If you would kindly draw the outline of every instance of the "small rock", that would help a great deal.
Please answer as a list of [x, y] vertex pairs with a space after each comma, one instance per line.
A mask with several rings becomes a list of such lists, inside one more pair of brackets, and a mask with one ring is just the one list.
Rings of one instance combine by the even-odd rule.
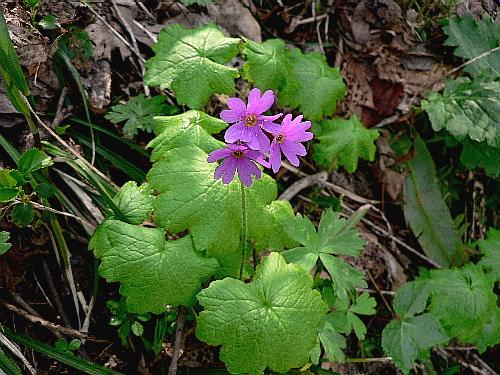
[[258, 42], [262, 41], [260, 24], [255, 19], [249, 9], [242, 4], [239, 0], [215, 0], [214, 2], [207, 5], [207, 9], [209, 16], [215, 20], [219, 24], [233, 35], [241, 35]]

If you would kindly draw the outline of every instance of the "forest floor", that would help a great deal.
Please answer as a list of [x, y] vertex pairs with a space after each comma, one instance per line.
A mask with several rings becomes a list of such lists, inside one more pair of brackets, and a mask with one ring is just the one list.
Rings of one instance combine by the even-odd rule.
[[[392, 315], [388, 302], [400, 286], [415, 277], [420, 267], [431, 268], [436, 264], [424, 254], [416, 238], [405, 222], [403, 192], [407, 170], [405, 164], [412, 156], [410, 134], [416, 130], [431, 139], [433, 133], [426, 116], [415, 109], [430, 91], [441, 91], [453, 68], [460, 65], [450, 47], [442, 46], [445, 37], [439, 21], [454, 14], [495, 17], [499, 6], [493, 1], [465, 1], [454, 7], [446, 1], [370, 0], [354, 1], [320, 0], [287, 1], [261, 0], [215, 0], [206, 6], [192, 5], [166, 0], [124, 0], [80, 2], [42, 0], [34, 15], [29, 12], [20, 0], [2, 0], [0, 8], [4, 13], [25, 74], [36, 102], [36, 109], [50, 129], [58, 129], [70, 147], [88, 160], [92, 159], [90, 132], [81, 94], [84, 89], [88, 96], [88, 114], [94, 125], [105, 130], [96, 132], [99, 150], [96, 155], [96, 167], [118, 186], [129, 180], [132, 172], [139, 180], [151, 166], [147, 153], [129, 149], [127, 145], [133, 143], [143, 148], [153, 137], [145, 131], [127, 139], [121, 126], [113, 124], [103, 116], [111, 106], [137, 95], [157, 92], [143, 86], [144, 61], [154, 55], [151, 48], [163, 26], [178, 23], [190, 28], [213, 21], [231, 36], [243, 36], [257, 42], [276, 37], [303, 50], [322, 52], [331, 66], [339, 67], [348, 92], [337, 107], [336, 117], [357, 115], [366, 127], [380, 130], [374, 162], [361, 161], [354, 174], [341, 169], [326, 174], [306, 157], [300, 170], [282, 168], [277, 177], [279, 190], [296, 210], [318, 220], [322, 209], [329, 207], [340, 208], [347, 217], [363, 205], [370, 209], [358, 227], [367, 243], [361, 257], [349, 261], [367, 273], [370, 293], [378, 299], [377, 314], [364, 319], [369, 334], [361, 347], [356, 340], [348, 340], [347, 357], [371, 357], [380, 360], [345, 364], [323, 363], [324, 369], [346, 374], [361, 373], [394, 374], [398, 370], [384, 356], [380, 343], [381, 331]], [[54, 236], [39, 211], [36, 224], [20, 229], [7, 220], [2, 220], [0, 229], [10, 231], [12, 249], [0, 258], [0, 323], [26, 336], [53, 346], [62, 337], [81, 340], [83, 344], [73, 351], [83, 358], [127, 374], [165, 374], [173, 352], [174, 328], [166, 337], [158, 357], [145, 350], [142, 338], [130, 334], [122, 343], [111, 320], [120, 312], [112, 314], [108, 300], [120, 301], [119, 285], [107, 283], [97, 276], [97, 261], [88, 249], [88, 241], [96, 224], [103, 220], [103, 211], [91, 201], [78, 176], [63, 163], [51, 173], [52, 180], [67, 192], [67, 199], [83, 213], [81, 217], [61, 217], [62, 232], [68, 244], [72, 274], [66, 273], [54, 249]], [[454, 149], [448, 148], [439, 139], [429, 144], [445, 199], [451, 208], [452, 216], [463, 215], [470, 225], [466, 235], [471, 241], [485, 238], [486, 222], [496, 221], [499, 188], [496, 181], [456, 167]], [[491, 349], [479, 356], [475, 348], [450, 348], [432, 353], [432, 359], [441, 370], [452, 369], [464, 374], [490, 374], [500, 370], [499, 349]], [[23, 151], [34, 145], [34, 140], [22, 116], [11, 104], [0, 86], [0, 131], [18, 150]], [[203, 369], [223, 368], [215, 350], [196, 340], [189, 324], [179, 364], [181, 372], [197, 373]], [[72, 374], [78, 371], [21, 346], [26, 359], [36, 366], [39, 374]], [[70, 56], [74, 71], [69, 70], [55, 52], [60, 44], [79, 51]], [[208, 105], [212, 114], [224, 106], [225, 99], [215, 96]], [[0, 153], [0, 167], [16, 167], [3, 149]], [[153, 337], [155, 327], [144, 321], [144, 337]], [[42, 129], [41, 139], [59, 145], [58, 141]], [[33, 27], [33, 20], [55, 22], [53, 26]], [[421, 365], [413, 370], [420, 374], [434, 373]], [[77, 317], [74, 304], [81, 305], [85, 314]], [[480, 207], [483, 220], [473, 221]]]

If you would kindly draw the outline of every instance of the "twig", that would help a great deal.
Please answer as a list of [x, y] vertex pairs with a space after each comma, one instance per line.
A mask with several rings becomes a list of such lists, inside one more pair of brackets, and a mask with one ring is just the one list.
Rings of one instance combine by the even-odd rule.
[[458, 71], [468, 65], [473, 63], [478, 60], [483, 58], [486, 57], [492, 53], [499, 51], [500, 51], [500, 46], [498, 46], [477, 56], [470, 60], [469, 60], [455, 68], [446, 73], [446, 77]]
[[365, 292], [373, 294], [381, 294], [386, 295], [393, 296], [397, 293], [393, 291], [379, 290], [377, 291], [372, 289], [362, 288], [356, 288], [356, 291], [363, 292]]
[[62, 320], [65, 326], [69, 328], [71, 325], [62, 305], [61, 301], [55, 287], [54, 283], [52, 279], [51, 273], [47, 263], [44, 258], [42, 261], [42, 266], [47, 282], [49, 290], [55, 303], [56, 309]]
[[31, 314], [36, 316], [40, 316], [40, 314], [29, 305], [21, 296], [14, 292], [11, 292], [11, 295], [16, 302], [27, 311]]
[[[367, 219], [363, 218], [361, 221], [371, 227], [372, 229], [380, 235], [385, 236], [389, 238], [413, 254], [424, 260], [428, 263], [436, 268], [441, 268], [441, 266], [426, 256], [422, 254], [410, 246], [405, 243], [397, 237], [393, 236], [388, 232], [374, 223]], [[349, 212], [354, 212], [354, 210], [344, 204], [341, 206]]]
[[92, 341], [99, 342], [107, 342], [106, 340], [98, 339], [92, 337], [84, 333], [78, 331], [74, 329], [61, 326], [48, 321], [42, 318], [33, 315], [6, 302], [7, 301], [0, 300], [0, 305], [4, 306], [9, 310], [30, 321], [33, 323], [38, 324], [50, 330], [56, 331], [65, 335], [85, 339]]
[[177, 373], [178, 360], [180, 356], [181, 352], [181, 348], [183, 332], [185, 321], [185, 310], [184, 306], [178, 306], [178, 314], [176, 322], [177, 327], [176, 328], [175, 338], [174, 345], [174, 349], [171, 362], [168, 371], [168, 375], [176, 375]]
[[[112, 0], [112, 3], [118, 18], [122, 24], [123, 28], [126, 30], [130, 37], [136, 56], [141, 56], [137, 41], [131, 26], [123, 16], [116, 2], [116, 0]], [[145, 70], [144, 59], [139, 59], [139, 64], [141, 68], [141, 72], [144, 76]], [[150, 96], [149, 87], [143, 83], [143, 88], [146, 96]]]
[[156, 22], [156, 20], [154, 16], [146, 7], [140, 0], [136, 0], [136, 2], [139, 6], [151, 19], [151, 20]]
[[145, 63], [146, 60], [139, 54], [135, 51], [134, 47], [115, 29], [100, 15], [88, 4], [81, 0], [80, 1], [80, 3], [85, 6], [89, 8], [94, 15], [109, 28], [111, 32], [131, 50], [142, 63]]
[[[324, 185], [328, 187], [338, 194], [343, 195], [352, 200], [359, 203], [364, 204], [379, 204], [380, 201], [368, 199], [360, 196], [345, 189], [332, 183], [333, 182], [326, 181]], [[305, 173], [285, 162], [282, 164], [284, 168], [297, 175], [301, 177], [305, 177], [310, 176]]]
[[71, 105], [66, 108], [67, 109], [63, 108], [64, 104], [64, 101], [67, 95], [67, 91], [69, 90], [65, 86], [62, 90], [59, 98], [55, 116], [50, 126], [53, 129], [60, 125], [65, 119], [71, 116], [71, 111], [73, 108]]
[[289, 201], [296, 195], [301, 191], [311, 186], [318, 185], [323, 186], [327, 180], [328, 176], [328, 173], [324, 171], [311, 175], [309, 175], [299, 180], [294, 183], [283, 192], [278, 198], [278, 200], [287, 200]]
[[29, 102], [25, 96], [22, 96], [22, 98], [28, 107], [30, 111], [34, 116], [38, 123], [73, 155], [80, 160], [89, 168], [99, 176], [109, 183], [112, 187], [117, 187], [115, 183], [112, 181], [93, 165], [84, 158], [79, 154], [66, 142], [60, 137], [48, 126], [42, 121], [38, 115], [31, 106]]
[[379, 362], [392, 362], [392, 357], [381, 357], [377, 358], [346, 358], [345, 361], [347, 363], [360, 363]]
[[314, 16], [302, 19], [293, 18], [289, 26], [288, 25], [288, 30], [289, 32], [293, 32], [297, 26], [305, 24], [319, 21], [324, 19], [328, 17], [328, 14], [320, 14], [322, 15]]
[[157, 37], [152, 33], [145, 27], [142, 24], [135, 20], [133, 20], [134, 24], [142, 30], [154, 43], [157, 43]]
[[374, 286], [381, 298], [383, 302], [388, 309], [391, 313], [394, 319], [396, 316], [396, 315], [393, 309], [386, 299], [384, 295], [381, 291], [381, 290], [371, 274], [372, 273], [368, 270], [366, 270], [366, 272]]
[[[34, 207], [38, 209], [43, 211], [47, 211], [56, 214], [58, 214], [63, 216], [70, 217], [78, 221], [83, 224], [91, 226], [95, 228], [95, 225], [82, 218], [70, 213], [57, 210], [47, 206], [45, 206], [36, 202], [30, 201], [29, 203]], [[20, 204], [24, 202], [18, 199], [17, 198], [16, 203], [16, 204]]]

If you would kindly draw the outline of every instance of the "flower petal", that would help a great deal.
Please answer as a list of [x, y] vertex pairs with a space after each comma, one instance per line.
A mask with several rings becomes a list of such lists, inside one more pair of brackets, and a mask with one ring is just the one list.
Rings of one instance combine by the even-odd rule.
[[256, 132], [256, 135], [258, 139], [260, 147], [259, 150], [263, 152], [264, 153], [268, 153], [270, 149], [270, 141], [267, 135], [265, 135], [260, 126]]
[[276, 135], [280, 133], [282, 129], [282, 126], [279, 125], [272, 122], [267, 121], [263, 121], [262, 124], [262, 128], [266, 131], [272, 134]]
[[272, 168], [273, 172], [276, 173], [278, 172], [281, 166], [281, 151], [280, 146], [273, 141], [271, 145], [270, 154], [269, 160]]
[[210, 163], [217, 161], [221, 159], [229, 156], [232, 152], [232, 151], [226, 148], [222, 148], [214, 151], [209, 154], [207, 160]]
[[246, 106], [244, 102], [239, 98], [238, 98], [233, 97], [228, 99], [227, 104], [230, 109], [241, 114], [242, 116], [245, 114], [246, 110]]
[[258, 101], [253, 100], [255, 101], [250, 102], [250, 96], [249, 98], [248, 109], [247, 107], [248, 112], [259, 115], [267, 111], [271, 108], [274, 103], [275, 99], [274, 94], [272, 90], [267, 90]]
[[226, 131], [224, 136], [224, 140], [228, 143], [233, 143], [237, 141], [238, 140], [242, 139], [242, 135], [245, 131], [245, 126], [243, 122], [239, 122], [230, 126]]
[[252, 163], [245, 159], [241, 159], [237, 161], [237, 165], [238, 175], [240, 180], [244, 185], [248, 187], [251, 186], [252, 182], [252, 176], [251, 171], [248, 166], [247, 162]]
[[281, 144], [281, 148], [285, 156], [289, 161], [292, 165], [298, 167], [300, 163], [299, 159], [298, 159], [297, 155], [304, 156], [307, 152], [303, 145], [297, 142], [293, 142], [285, 141], [285, 142]]
[[228, 184], [233, 180], [237, 165], [237, 161], [233, 158], [227, 158], [224, 164], [226, 165], [224, 170], [223, 173], [222, 180], [224, 184]]
[[305, 142], [311, 140], [313, 137], [313, 133], [309, 132], [293, 132], [295, 133], [287, 134], [286, 136], [286, 140], [290, 141], [301, 142]]
[[222, 110], [220, 114], [220, 118], [224, 121], [228, 123], [234, 123], [242, 120], [242, 118], [244, 115], [244, 113], [242, 114], [234, 110]]
[[258, 119], [264, 121], [269, 121], [271, 122], [276, 120], [280, 118], [283, 114], [284, 113], [278, 113], [280, 114], [272, 115], [260, 115], [259, 114]]

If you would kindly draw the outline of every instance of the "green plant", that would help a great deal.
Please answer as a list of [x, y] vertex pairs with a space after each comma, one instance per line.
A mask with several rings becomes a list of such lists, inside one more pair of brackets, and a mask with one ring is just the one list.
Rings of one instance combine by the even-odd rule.
[[73, 352], [78, 349], [79, 349], [81, 345], [81, 341], [77, 339], [74, 339], [69, 342], [64, 338], [61, 338], [57, 340], [54, 347], [63, 352], [68, 353], [74, 354]]
[[128, 312], [124, 300], [122, 299], [118, 301], [111, 300], [107, 301], [107, 306], [113, 316], [110, 320], [109, 324], [114, 327], [118, 327], [117, 333], [123, 346], [128, 346], [129, 337], [131, 333], [140, 338], [144, 332], [143, 322], [146, 322], [151, 319], [149, 314], [133, 314]]

